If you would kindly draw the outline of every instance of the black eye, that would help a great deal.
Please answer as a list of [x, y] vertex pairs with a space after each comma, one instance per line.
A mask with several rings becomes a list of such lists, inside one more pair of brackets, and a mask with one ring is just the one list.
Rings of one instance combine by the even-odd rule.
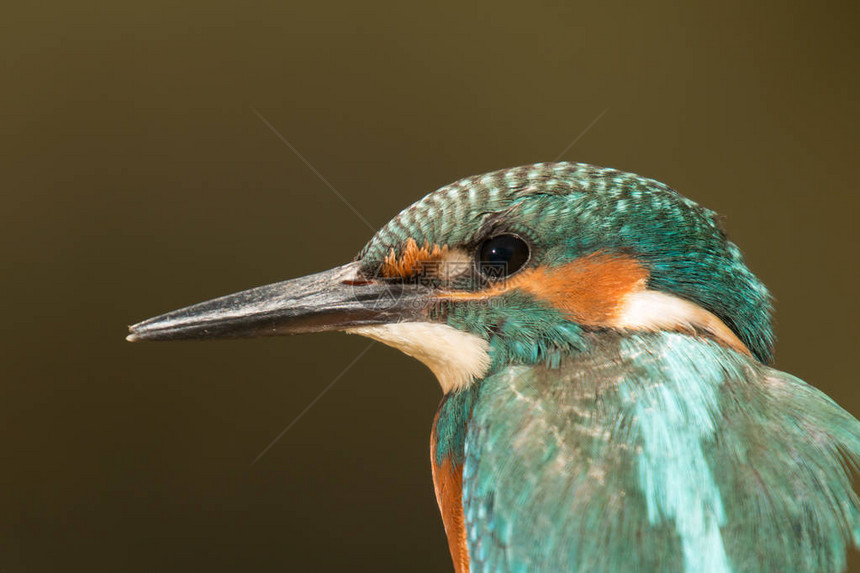
[[490, 238], [484, 241], [479, 248], [477, 253], [478, 259], [477, 264], [481, 273], [492, 278], [499, 278], [508, 276], [516, 272], [528, 261], [530, 253], [527, 243], [515, 235], [506, 234]]

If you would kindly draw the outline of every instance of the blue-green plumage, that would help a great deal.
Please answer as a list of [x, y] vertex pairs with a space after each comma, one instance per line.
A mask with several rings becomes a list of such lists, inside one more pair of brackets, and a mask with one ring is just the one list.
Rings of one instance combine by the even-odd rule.
[[860, 457], [860, 423], [821, 393], [789, 375], [768, 368], [773, 341], [768, 291], [747, 268], [738, 248], [726, 238], [717, 216], [658, 182], [609, 169], [565, 163], [528, 166], [461, 180], [424, 198], [388, 223], [358, 255], [362, 266], [372, 275], [388, 252], [401, 250], [406, 240], [469, 247], [501, 231], [527, 237], [533, 246], [532, 266], [559, 267], [596, 252], [633, 256], [649, 269], [648, 288], [690, 300], [720, 318], [753, 353], [749, 357], [696, 332], [638, 333], [583, 327], [553, 305], [515, 289], [494, 298], [495, 304], [475, 304], [470, 300], [445, 301], [432, 309], [429, 317], [488, 340], [492, 365], [483, 380], [443, 398], [436, 427], [436, 460], [462, 464], [463, 508], [471, 571], [674, 571], [692, 573], [843, 570], [853, 527], [858, 529], [858, 502], [845, 466]]
[[472, 571], [684, 571], [691, 573], [758, 571], [840, 571], [845, 565], [845, 548], [856, 520], [857, 500], [843, 464], [845, 455], [856, 457], [860, 451], [859, 423], [825, 396], [801, 381], [713, 343], [674, 333], [623, 336], [608, 333], [591, 336], [588, 351], [569, 358], [560, 368], [511, 366], [481, 381], [462, 448], [463, 466], [463, 499]]

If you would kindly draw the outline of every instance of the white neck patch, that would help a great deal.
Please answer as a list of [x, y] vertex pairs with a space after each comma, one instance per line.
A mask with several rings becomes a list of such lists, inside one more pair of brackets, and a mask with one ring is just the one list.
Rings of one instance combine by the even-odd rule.
[[487, 341], [473, 334], [467, 333], [441, 323], [421, 322], [403, 322], [397, 323], [351, 328], [345, 332], [361, 335], [379, 341], [423, 362], [436, 376], [444, 393], [468, 387], [475, 379], [482, 378], [490, 367], [489, 346]]
[[708, 333], [723, 344], [741, 353], [751, 355], [750, 351], [731, 329], [726, 326], [717, 316], [694, 303], [673, 295], [653, 290], [640, 290], [629, 295], [623, 305], [620, 313], [610, 326], [621, 329], [655, 331], [673, 331], [688, 332], [703, 331]]

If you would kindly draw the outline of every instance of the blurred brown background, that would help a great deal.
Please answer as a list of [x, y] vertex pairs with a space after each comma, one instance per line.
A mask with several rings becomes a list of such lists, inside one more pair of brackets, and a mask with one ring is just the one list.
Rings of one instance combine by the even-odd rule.
[[125, 325], [164, 311], [236, 290], [328, 268], [350, 260], [372, 233], [254, 113], [256, 108], [372, 225], [380, 225], [416, 198], [461, 176], [554, 158], [579, 137], [562, 159], [596, 163], [655, 177], [725, 215], [729, 231], [777, 298], [777, 365], [817, 385], [855, 414], [860, 414], [857, 372], [857, 226], [858, 24], [844, 4], [588, 3], [455, 3], [422, 7], [397, 4], [197, 1], [129, 3], [56, 1], [3, 8], [0, 39], [0, 174], [3, 287], [0, 405], [0, 571], [448, 571], [450, 564], [429, 473], [428, 435], [440, 391], [424, 366], [377, 344], [253, 467], [254, 459], [368, 343], [362, 339], [333, 334], [270, 340], [134, 345], [124, 343]]

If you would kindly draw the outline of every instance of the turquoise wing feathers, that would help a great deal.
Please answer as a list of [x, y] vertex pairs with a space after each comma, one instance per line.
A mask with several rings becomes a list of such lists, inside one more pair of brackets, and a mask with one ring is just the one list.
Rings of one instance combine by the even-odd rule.
[[658, 571], [705, 573], [776, 571], [833, 572], [844, 570], [846, 549], [860, 525], [860, 505], [851, 484], [850, 470], [860, 457], [860, 423], [821, 392], [795, 378], [712, 343], [678, 333], [643, 334], [623, 337], [607, 333], [596, 342], [596, 351], [572, 359], [557, 369], [513, 365], [483, 381], [464, 442], [463, 503], [471, 571], [581, 571], [585, 572]]

